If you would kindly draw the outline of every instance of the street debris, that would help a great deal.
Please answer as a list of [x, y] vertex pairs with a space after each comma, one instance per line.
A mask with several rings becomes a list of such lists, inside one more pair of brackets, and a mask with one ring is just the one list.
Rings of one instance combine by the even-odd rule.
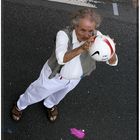
[[84, 130], [79, 130], [75, 128], [71, 128], [70, 130], [72, 135], [79, 139], [83, 139], [85, 137], [85, 133]]

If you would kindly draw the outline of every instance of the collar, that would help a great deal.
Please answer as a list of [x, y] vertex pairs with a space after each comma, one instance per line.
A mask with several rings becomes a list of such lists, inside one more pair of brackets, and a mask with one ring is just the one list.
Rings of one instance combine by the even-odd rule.
[[75, 30], [73, 30], [72, 33], [72, 42], [73, 44], [78, 42], [79, 44], [79, 42], [77, 38]]

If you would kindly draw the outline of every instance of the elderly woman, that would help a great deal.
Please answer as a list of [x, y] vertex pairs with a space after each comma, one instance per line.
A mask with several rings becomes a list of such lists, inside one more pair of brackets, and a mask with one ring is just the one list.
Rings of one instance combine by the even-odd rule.
[[[58, 31], [56, 38], [56, 44], [54, 52], [45, 64], [42, 69], [40, 75], [38, 79], [32, 83], [30, 85], [25, 92], [19, 98], [17, 102], [14, 106], [12, 110], [12, 117], [15, 121], [19, 121], [21, 118], [23, 110], [28, 106], [35, 103], [39, 102], [43, 100], [45, 108], [46, 106], [48, 119], [52, 122], [56, 120], [58, 116], [58, 112], [57, 105], [68, 93], [76, 87], [82, 78], [90, 74], [96, 67], [96, 63], [90, 56], [88, 52], [89, 47], [91, 47], [91, 42], [93, 42], [96, 35], [102, 34], [95, 28], [99, 27], [101, 20], [99, 15], [92, 9], [86, 8], [87, 9], [82, 9], [76, 12], [73, 16], [71, 21], [72, 25], [65, 28], [65, 29]], [[115, 53], [112, 58], [108, 62], [108, 64], [113, 65], [117, 65], [117, 56]]]

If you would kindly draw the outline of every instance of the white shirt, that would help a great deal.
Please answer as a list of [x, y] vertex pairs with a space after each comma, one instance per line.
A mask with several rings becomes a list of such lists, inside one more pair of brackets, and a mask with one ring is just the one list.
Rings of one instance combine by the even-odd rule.
[[[60, 31], [57, 33], [56, 40], [56, 57], [58, 61], [59, 64], [65, 64], [62, 68], [60, 72], [61, 76], [65, 78], [66, 79], [79, 79], [83, 74], [83, 72], [80, 59], [80, 55], [79, 55], [75, 57], [71, 60], [65, 63], [63, 61], [64, 56], [67, 51], [68, 45], [68, 41], [69, 39], [67, 35], [64, 31]], [[72, 39], [73, 49], [74, 49], [80, 46], [84, 43], [84, 41], [80, 42], [77, 40], [77, 36], [76, 35], [75, 30], [73, 30], [72, 35]]]

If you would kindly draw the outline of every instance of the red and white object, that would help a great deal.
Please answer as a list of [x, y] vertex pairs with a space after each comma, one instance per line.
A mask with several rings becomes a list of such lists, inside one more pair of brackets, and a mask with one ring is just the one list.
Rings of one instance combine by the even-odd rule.
[[98, 35], [95, 39], [94, 43], [92, 45], [89, 49], [89, 53], [92, 58], [97, 61], [107, 61], [112, 57], [115, 52], [115, 44], [113, 40], [108, 36], [104, 35]]

